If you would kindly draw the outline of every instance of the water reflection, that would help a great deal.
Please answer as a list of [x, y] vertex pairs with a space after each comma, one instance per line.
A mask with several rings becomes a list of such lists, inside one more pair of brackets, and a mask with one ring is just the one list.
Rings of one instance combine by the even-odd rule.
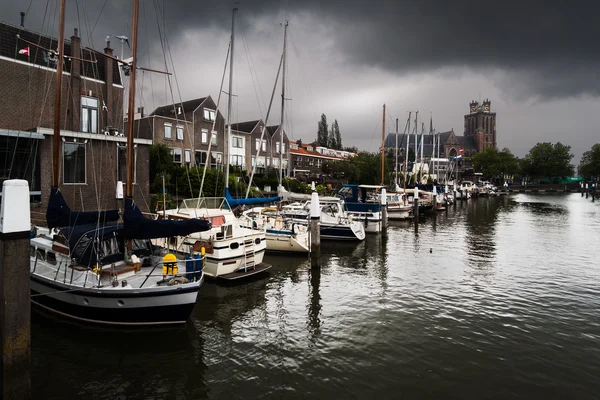
[[67, 392], [70, 397], [89, 397], [89, 393], [95, 393], [95, 398], [104, 399], [149, 398], [160, 399], [178, 397], [198, 398], [206, 396], [207, 390], [204, 375], [207, 368], [203, 360], [203, 338], [192, 324], [175, 328], [116, 330], [85, 326], [66, 322], [34, 311], [32, 317], [32, 398], [63, 398]]

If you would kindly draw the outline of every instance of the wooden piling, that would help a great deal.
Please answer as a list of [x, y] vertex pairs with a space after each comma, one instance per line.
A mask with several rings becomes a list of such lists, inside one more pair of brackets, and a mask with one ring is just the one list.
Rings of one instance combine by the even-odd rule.
[[313, 192], [311, 197], [310, 220], [311, 247], [310, 251], [311, 255], [311, 263], [312, 267], [316, 267], [320, 266], [321, 251], [320, 244], [320, 208], [318, 196], [317, 192]]
[[30, 362], [31, 354], [29, 269], [30, 271], [29, 252], [30, 230], [29, 186], [26, 180], [8, 180], [3, 182], [0, 227], [0, 347], [2, 362], [2, 384], [1, 399], [29, 399], [31, 395]]

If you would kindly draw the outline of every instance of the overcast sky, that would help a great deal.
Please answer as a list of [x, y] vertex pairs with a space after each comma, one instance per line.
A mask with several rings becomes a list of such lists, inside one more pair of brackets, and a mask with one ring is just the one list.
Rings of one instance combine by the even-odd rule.
[[[361, 1], [313, 0], [291, 1], [245, 0], [237, 3], [235, 53], [233, 122], [264, 118], [282, 52], [284, 20], [289, 20], [286, 89], [286, 128], [291, 137], [306, 142], [316, 138], [317, 123], [322, 112], [327, 115], [329, 123], [338, 120], [344, 145], [352, 145], [364, 150], [377, 151], [381, 138], [382, 104], [388, 106], [387, 131], [394, 131], [397, 117], [402, 132], [409, 112], [417, 110], [428, 128], [430, 112], [437, 131], [453, 130], [459, 135], [463, 134], [464, 118], [471, 100], [490, 99], [497, 116], [498, 145], [522, 157], [538, 141], [560, 141], [571, 146], [577, 164], [582, 153], [600, 140], [600, 25], [597, 21], [600, 3], [589, 1], [567, 2], [557, 0], [535, 1]], [[165, 76], [145, 73], [141, 78], [139, 101], [148, 110], [171, 102], [210, 95], [217, 99], [230, 36], [232, 2], [141, 0], [139, 65], [165, 70], [165, 53], [169, 70], [175, 72], [172, 94]], [[67, 36], [71, 35], [74, 27], [79, 27], [84, 44], [102, 50], [106, 34], [131, 36], [131, 3], [124, 0], [67, 0]], [[58, 0], [31, 0], [31, 4], [2, 0], [0, 14], [3, 21], [19, 25], [19, 11], [28, 11], [25, 28], [46, 34], [56, 34]], [[279, 123], [281, 104], [279, 87], [269, 122]], [[111, 43], [117, 55], [121, 52], [120, 42], [112, 38]]]

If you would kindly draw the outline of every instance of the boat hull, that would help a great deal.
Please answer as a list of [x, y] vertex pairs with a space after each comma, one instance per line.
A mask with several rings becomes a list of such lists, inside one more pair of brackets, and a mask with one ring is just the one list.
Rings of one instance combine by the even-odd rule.
[[30, 285], [32, 304], [64, 317], [84, 322], [105, 325], [145, 326], [156, 325], [182, 324], [186, 322], [195, 306], [197, 295], [203, 280], [180, 285], [139, 289], [103, 288], [87, 288], [75, 287], [31, 274]]
[[267, 230], [265, 235], [266, 239], [266, 250], [270, 252], [276, 252], [307, 253], [310, 251], [309, 238], [308, 232], [294, 235], [284, 233], [274, 230]]
[[[359, 229], [363, 227], [357, 227], [349, 225], [343, 226], [338, 225], [336, 226], [331, 225], [331, 226], [321, 224], [320, 229], [320, 235], [321, 239], [326, 240], [342, 240], [359, 241], [364, 240], [365, 236], [364, 231], [365, 230]], [[359, 222], [354, 224], [360, 224]]]

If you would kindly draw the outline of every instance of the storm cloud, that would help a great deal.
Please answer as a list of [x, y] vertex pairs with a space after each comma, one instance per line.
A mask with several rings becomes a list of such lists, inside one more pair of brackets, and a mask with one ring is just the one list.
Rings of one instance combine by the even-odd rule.
[[[247, 119], [263, 117], [281, 52], [283, 20], [290, 20], [289, 64], [290, 112], [296, 137], [313, 140], [320, 112], [338, 120], [346, 143], [374, 151], [381, 104], [388, 103], [392, 118], [406, 119], [406, 111], [419, 109], [426, 119], [431, 110], [438, 130], [453, 130], [462, 135], [462, 117], [467, 111], [468, 101], [481, 95], [491, 99], [493, 111], [498, 112], [498, 143], [521, 155], [539, 140], [562, 140], [572, 145], [577, 156], [591, 146], [599, 121], [593, 110], [600, 106], [599, 53], [600, 25], [596, 21], [600, 6], [598, 2], [530, 1], [479, 2], [467, 1], [293, 1], [247, 0], [239, 2], [171, 1], [141, 0], [140, 63], [164, 64], [163, 48], [159, 33], [167, 39], [183, 100], [208, 94], [217, 97], [231, 23], [231, 7], [238, 7], [236, 65], [237, 119]], [[131, 4], [116, 0], [68, 1], [67, 37], [75, 26], [80, 28], [84, 42], [97, 48], [103, 47], [106, 34], [130, 34]], [[33, 0], [27, 17], [26, 28], [51, 34], [55, 28], [56, 0], [49, 1], [44, 25], [45, 2]], [[3, 1], [0, 10], [3, 20], [18, 24], [20, 12], [26, 6]], [[144, 90], [161, 93], [151, 100], [157, 106], [170, 101], [160, 77], [151, 85], [144, 80]], [[120, 53], [120, 44], [112, 39], [116, 54]]]

